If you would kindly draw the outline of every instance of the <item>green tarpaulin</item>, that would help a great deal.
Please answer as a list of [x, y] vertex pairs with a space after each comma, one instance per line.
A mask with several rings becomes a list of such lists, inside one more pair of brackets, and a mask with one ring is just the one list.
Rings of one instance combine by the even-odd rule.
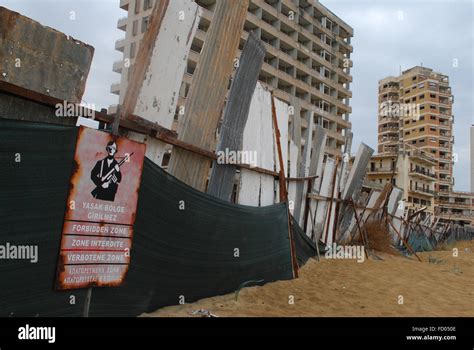
[[[230, 204], [194, 190], [166, 173], [147, 159], [144, 165], [129, 272], [123, 286], [114, 288], [93, 288], [90, 316], [134, 316], [183, 301], [189, 303], [201, 298], [233, 292], [244, 282], [254, 280], [272, 281], [293, 278], [288, 230], [287, 204], [258, 208]], [[0, 119], [0, 215], [2, 226], [0, 233], [0, 244], [38, 245], [38, 262], [32, 263], [26, 260], [0, 260], [0, 316], [81, 316], [85, 297], [85, 290], [55, 292], [53, 288], [68, 187], [77, 132], [77, 128], [4, 120]], [[184, 203], [184, 210], [180, 210], [180, 203]]]

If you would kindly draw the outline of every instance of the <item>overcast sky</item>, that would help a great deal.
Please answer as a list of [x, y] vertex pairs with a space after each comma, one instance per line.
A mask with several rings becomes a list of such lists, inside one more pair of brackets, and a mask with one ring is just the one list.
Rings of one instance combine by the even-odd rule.
[[[376, 149], [377, 137], [377, 81], [389, 75], [398, 75], [400, 70], [404, 70], [420, 64], [449, 75], [455, 102], [453, 110], [455, 117], [455, 151], [459, 159], [455, 166], [456, 190], [466, 191], [470, 190], [469, 128], [474, 122], [473, 81], [474, 75], [474, 11], [473, 0], [329, 0], [321, 0], [323, 4], [354, 28], [352, 43], [354, 50], [352, 57], [354, 62], [351, 105], [353, 109], [351, 117], [354, 135], [354, 150], [362, 141]], [[118, 102], [117, 96], [110, 94], [110, 84], [119, 81], [119, 75], [112, 71], [113, 61], [121, 59], [121, 53], [114, 50], [115, 41], [124, 36], [124, 32], [117, 29], [117, 20], [127, 14], [118, 7], [119, 0], [0, 0], [0, 4], [74, 37], [95, 47], [95, 54], [84, 97], [84, 102], [96, 104], [97, 110]]]

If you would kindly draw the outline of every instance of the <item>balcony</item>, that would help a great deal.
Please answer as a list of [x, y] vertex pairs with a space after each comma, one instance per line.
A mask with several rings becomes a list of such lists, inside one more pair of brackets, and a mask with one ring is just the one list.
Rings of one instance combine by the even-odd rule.
[[114, 105], [109, 106], [107, 114], [116, 114], [118, 111], [118, 105], [114, 104]]
[[386, 97], [380, 97], [379, 99], [380, 103], [390, 102], [394, 103], [398, 103], [400, 100], [399, 96], [397, 95], [390, 95]]
[[439, 206], [443, 207], [456, 208], [462, 208], [469, 209], [473, 207], [469, 201], [463, 202], [457, 201], [453, 201], [439, 200], [438, 202]]
[[123, 65], [123, 61], [121, 60], [117, 61], [116, 60], [113, 64], [113, 71], [120, 74], [122, 73]]
[[439, 158], [445, 161], [449, 161], [449, 163], [452, 159], [453, 158], [448, 155], [440, 155]]
[[432, 174], [432, 173], [425, 170], [413, 168], [413, 169], [410, 170], [409, 175], [412, 176], [417, 177], [431, 181], [435, 181], [435, 179], [437, 179], [436, 175]]
[[435, 191], [433, 191], [433, 190], [421, 187], [417, 186], [419, 187], [410, 188], [410, 190], [408, 191], [426, 196], [433, 197], [435, 196]]
[[128, 17], [123, 17], [118, 20], [117, 28], [123, 31], [126, 31], [128, 21]]
[[115, 46], [115, 50], [119, 51], [123, 53], [124, 52], [125, 44], [125, 38], [121, 39], [120, 39], [116, 41]]
[[442, 115], [447, 116], [451, 116], [452, 114], [450, 109], [442, 107], [439, 108], [439, 113]]
[[393, 86], [389, 85], [389, 86], [384, 88], [383, 86], [379, 88], [379, 92], [380, 94], [387, 93], [398, 94], [400, 89], [398, 86]]
[[474, 216], [472, 212], [455, 212], [449, 211], [447, 212], [440, 212], [440, 213], [436, 215], [444, 219], [462, 219], [470, 221], [472, 221], [474, 220]]
[[397, 134], [399, 130], [399, 126], [388, 126], [390, 127], [385, 127], [379, 128], [379, 132], [381, 133], [388, 132], [397, 132]]
[[447, 185], [452, 185], [452, 182], [450, 178], [448, 177], [439, 177], [438, 181], [439, 181], [440, 184], [446, 185], [449, 184]]
[[111, 85], [111, 87], [110, 92], [117, 95], [120, 95], [120, 85], [122, 84], [118, 83], [115, 83]]
[[448, 168], [440, 167], [439, 170], [439, 172], [446, 174], [449, 174], [450, 172], [449, 166]]
[[371, 175], [380, 174], [396, 174], [398, 173], [397, 169], [389, 166], [385, 167], [371, 167], [368, 171], [367, 173], [368, 175], [373, 174]]
[[389, 144], [398, 143], [399, 141], [399, 137], [392, 136], [390, 137], [385, 137], [380, 139], [379, 142], [381, 144]]
[[120, 8], [126, 11], [128, 11], [130, 0], [120, 0]]
[[439, 93], [445, 95], [451, 95], [451, 88], [442, 86], [440, 86], [439, 89]]
[[410, 148], [410, 157], [415, 158], [420, 161], [421, 161], [430, 165], [436, 165], [437, 162], [436, 161], [432, 156], [425, 152], [418, 150], [419, 149]]

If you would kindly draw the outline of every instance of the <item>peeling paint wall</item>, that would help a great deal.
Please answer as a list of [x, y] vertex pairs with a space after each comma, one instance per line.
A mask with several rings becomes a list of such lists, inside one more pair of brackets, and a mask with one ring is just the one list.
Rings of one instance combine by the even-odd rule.
[[[200, 9], [192, 0], [174, 0], [170, 1], [154, 44], [152, 55], [139, 91], [133, 113], [139, 116], [171, 130], [176, 110], [181, 83], [187, 64], [187, 60], [193, 39], [199, 23]], [[129, 137], [134, 140], [147, 143], [147, 156], [156, 164], [161, 166], [167, 147], [165, 143], [136, 133], [130, 133]]]
[[[273, 143], [274, 135], [272, 123], [271, 100], [271, 94], [261, 86], [258, 82], [255, 91], [252, 100], [246, 126], [243, 133], [242, 150], [251, 152], [255, 151], [257, 156], [257, 162], [256, 166], [273, 171], [274, 167], [274, 147]], [[255, 206], [266, 206], [273, 205], [275, 201], [274, 192], [274, 180], [273, 176], [254, 172], [246, 169], [241, 169], [238, 196], [238, 203], [241, 204]]]

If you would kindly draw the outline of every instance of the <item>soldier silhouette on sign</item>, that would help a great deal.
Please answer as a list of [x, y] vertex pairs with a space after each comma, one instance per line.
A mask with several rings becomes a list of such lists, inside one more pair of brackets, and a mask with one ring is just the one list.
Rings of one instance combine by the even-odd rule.
[[115, 159], [114, 157], [118, 150], [117, 145], [115, 141], [109, 141], [106, 148], [108, 155], [107, 157], [97, 162], [91, 172], [91, 180], [95, 183], [96, 187], [91, 193], [94, 198], [101, 200], [114, 202], [118, 188], [118, 184], [122, 181], [122, 175], [120, 171], [120, 166], [124, 163], [125, 159], [119, 163]]

